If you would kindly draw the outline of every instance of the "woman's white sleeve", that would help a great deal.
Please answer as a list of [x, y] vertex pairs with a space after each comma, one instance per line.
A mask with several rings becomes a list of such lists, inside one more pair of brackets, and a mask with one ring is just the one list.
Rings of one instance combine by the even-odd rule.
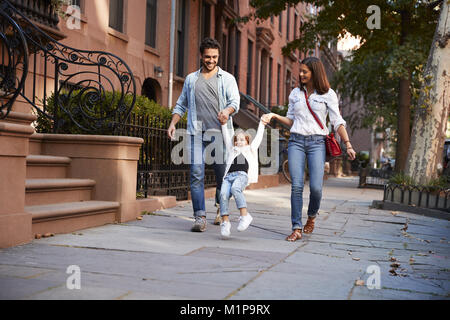
[[327, 107], [329, 114], [330, 121], [335, 131], [342, 125], [346, 128], [346, 122], [342, 117], [339, 110], [339, 101], [337, 96], [334, 90], [330, 89], [329, 90], [327, 98]]

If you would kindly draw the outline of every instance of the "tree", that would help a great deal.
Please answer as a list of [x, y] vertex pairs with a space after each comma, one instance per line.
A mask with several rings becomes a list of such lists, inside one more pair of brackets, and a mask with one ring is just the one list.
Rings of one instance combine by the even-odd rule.
[[[348, 34], [361, 39], [361, 46], [354, 52], [346, 70], [351, 79], [341, 77], [340, 87], [348, 86], [348, 82], [359, 85], [355, 88], [360, 94], [355, 94], [353, 98], [362, 98], [374, 104], [366, 112], [366, 116], [374, 118], [381, 108], [387, 108], [393, 104], [380, 105], [383, 101], [392, 99], [386, 95], [392, 92], [392, 83], [396, 84], [395, 91], [391, 94], [396, 99], [394, 113], [397, 120], [394, 125], [397, 133], [396, 171], [403, 171], [406, 161], [410, 139], [411, 106], [414, 101], [414, 92], [419, 88], [418, 81], [427, 57], [439, 13], [429, 6], [428, 2], [417, 0], [337, 0], [333, 1], [325, 0], [314, 1], [310, 0], [252, 0], [251, 5], [256, 9], [253, 15], [246, 18], [255, 18], [266, 19], [272, 15], [276, 15], [285, 9], [286, 5], [292, 5], [300, 2], [314, 5], [320, 9], [317, 15], [308, 17], [308, 21], [300, 29], [301, 36], [288, 44], [283, 50], [284, 55], [297, 48], [304, 52], [318, 44], [324, 45]], [[386, 79], [381, 91], [375, 92], [373, 87], [368, 86], [366, 70], [360, 66], [379, 61], [379, 68], [373, 70], [376, 75], [375, 79]], [[374, 5], [380, 8], [381, 18], [381, 29], [368, 29], [367, 21], [371, 16], [366, 12], [369, 7]], [[361, 122], [366, 125], [369, 121], [365, 117]]]
[[441, 6], [440, 18], [434, 35], [430, 52], [424, 75], [425, 81], [421, 91], [418, 105], [416, 107], [414, 124], [412, 132], [412, 140], [409, 149], [407, 164], [405, 170], [405, 174], [414, 178], [417, 183], [422, 184], [426, 184], [431, 180], [436, 179], [443, 159], [442, 157], [445, 135], [447, 129], [450, 105], [450, 5], [448, 0], [443, 0]]

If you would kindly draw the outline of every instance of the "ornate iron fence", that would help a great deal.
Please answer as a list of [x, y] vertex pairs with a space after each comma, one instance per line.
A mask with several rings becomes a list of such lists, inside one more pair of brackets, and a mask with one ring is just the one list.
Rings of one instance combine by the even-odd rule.
[[128, 117], [135, 103], [136, 97], [136, 87], [134, 77], [129, 67], [121, 58], [106, 52], [81, 50], [65, 46], [49, 36], [34, 24], [27, 16], [17, 9], [7, 0], [0, 2], [0, 57], [2, 64], [0, 68], [0, 119], [6, 117], [17, 98], [32, 106], [35, 113], [41, 116], [46, 124], [38, 131], [58, 133], [74, 133], [74, 126], [80, 132], [100, 134], [113, 132], [122, 126], [114, 126], [114, 119], [122, 123]]
[[[145, 140], [140, 150], [140, 156], [138, 164], [137, 185], [137, 192], [146, 198], [150, 195], [171, 195], [176, 196], [177, 200], [187, 200], [190, 183], [190, 168], [189, 164], [185, 164], [175, 165], [171, 158], [172, 150], [180, 142], [168, 140], [167, 129], [171, 120], [162, 118], [158, 116], [140, 116], [133, 113], [122, 126], [121, 135], [140, 137]], [[205, 172], [205, 187], [215, 187], [216, 184], [214, 170], [208, 165], [206, 165]], [[186, 123], [179, 122], [178, 129], [186, 129]]]
[[445, 189], [428, 187], [399, 185], [395, 184], [386, 184], [384, 187], [384, 194], [383, 201], [388, 201], [413, 206], [424, 208], [435, 209], [450, 212], [450, 189]]
[[390, 179], [394, 173], [392, 170], [378, 169], [371, 168], [368, 166], [364, 168], [360, 166], [359, 171], [359, 188], [368, 187], [383, 189]]

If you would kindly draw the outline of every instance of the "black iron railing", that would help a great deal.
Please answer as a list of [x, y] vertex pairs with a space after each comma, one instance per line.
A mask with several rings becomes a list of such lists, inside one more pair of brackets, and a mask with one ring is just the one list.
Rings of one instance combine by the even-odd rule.
[[[264, 105], [252, 97], [241, 92], [240, 91], [241, 100], [244, 100], [246, 103], [254, 105], [257, 109], [257, 117], [261, 117], [264, 114], [271, 113], [271, 112], [270, 108]], [[290, 129], [288, 126], [276, 120], [274, 120], [274, 125], [271, 127], [278, 129], [282, 137], [287, 138], [289, 137]]]
[[0, 69], [0, 119], [6, 117], [17, 98], [32, 106], [34, 111], [41, 117], [41, 122], [48, 122], [38, 131], [58, 133], [74, 133], [74, 126], [81, 132], [99, 134], [112, 133], [122, 126], [114, 126], [114, 119], [123, 122], [131, 112], [136, 100], [136, 87], [134, 77], [130, 69], [122, 59], [108, 52], [80, 50], [66, 46], [53, 39], [40, 29], [25, 15], [14, 7], [9, 1], [3, 0], [0, 4], [0, 52], [2, 65]]
[[379, 169], [371, 168], [369, 166], [365, 167], [359, 167], [359, 183], [358, 187], [362, 188], [365, 187], [370, 187], [374, 188], [383, 189], [390, 179], [394, 174], [393, 170]]
[[450, 189], [416, 186], [411, 186], [388, 183], [384, 187], [384, 194], [383, 201], [388, 201], [417, 207], [435, 209], [450, 212]]
[[[157, 116], [139, 115], [132, 113], [125, 123], [121, 125], [123, 128], [121, 135], [144, 138], [144, 142], [140, 150], [140, 155], [138, 164], [137, 185], [137, 191], [139, 195], [147, 198], [148, 195], [169, 195], [176, 196], [177, 200], [187, 200], [190, 187], [190, 168], [189, 164], [185, 163], [177, 165], [173, 163], [171, 155], [173, 149], [180, 141], [170, 141], [167, 134], [167, 129], [170, 123], [169, 119]], [[216, 184], [214, 172], [210, 165], [206, 165], [205, 172], [205, 187], [215, 187]], [[179, 122], [177, 130], [181, 130], [186, 129], [186, 122]]]
[[58, 15], [51, 0], [8, 0], [19, 11], [29, 19], [51, 28], [57, 29], [57, 27], [59, 20]]

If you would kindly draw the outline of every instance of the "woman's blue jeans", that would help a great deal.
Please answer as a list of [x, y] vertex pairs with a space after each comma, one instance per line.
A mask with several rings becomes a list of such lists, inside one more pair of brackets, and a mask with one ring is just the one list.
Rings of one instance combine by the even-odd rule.
[[324, 169], [326, 153], [325, 142], [325, 136], [319, 135], [304, 136], [296, 133], [291, 133], [288, 148], [288, 156], [289, 172], [292, 180], [291, 193], [291, 221], [293, 230], [302, 228], [302, 219], [303, 197], [305, 165], [307, 160], [309, 173], [310, 185], [310, 197], [307, 215], [313, 219], [318, 213], [322, 196]]

